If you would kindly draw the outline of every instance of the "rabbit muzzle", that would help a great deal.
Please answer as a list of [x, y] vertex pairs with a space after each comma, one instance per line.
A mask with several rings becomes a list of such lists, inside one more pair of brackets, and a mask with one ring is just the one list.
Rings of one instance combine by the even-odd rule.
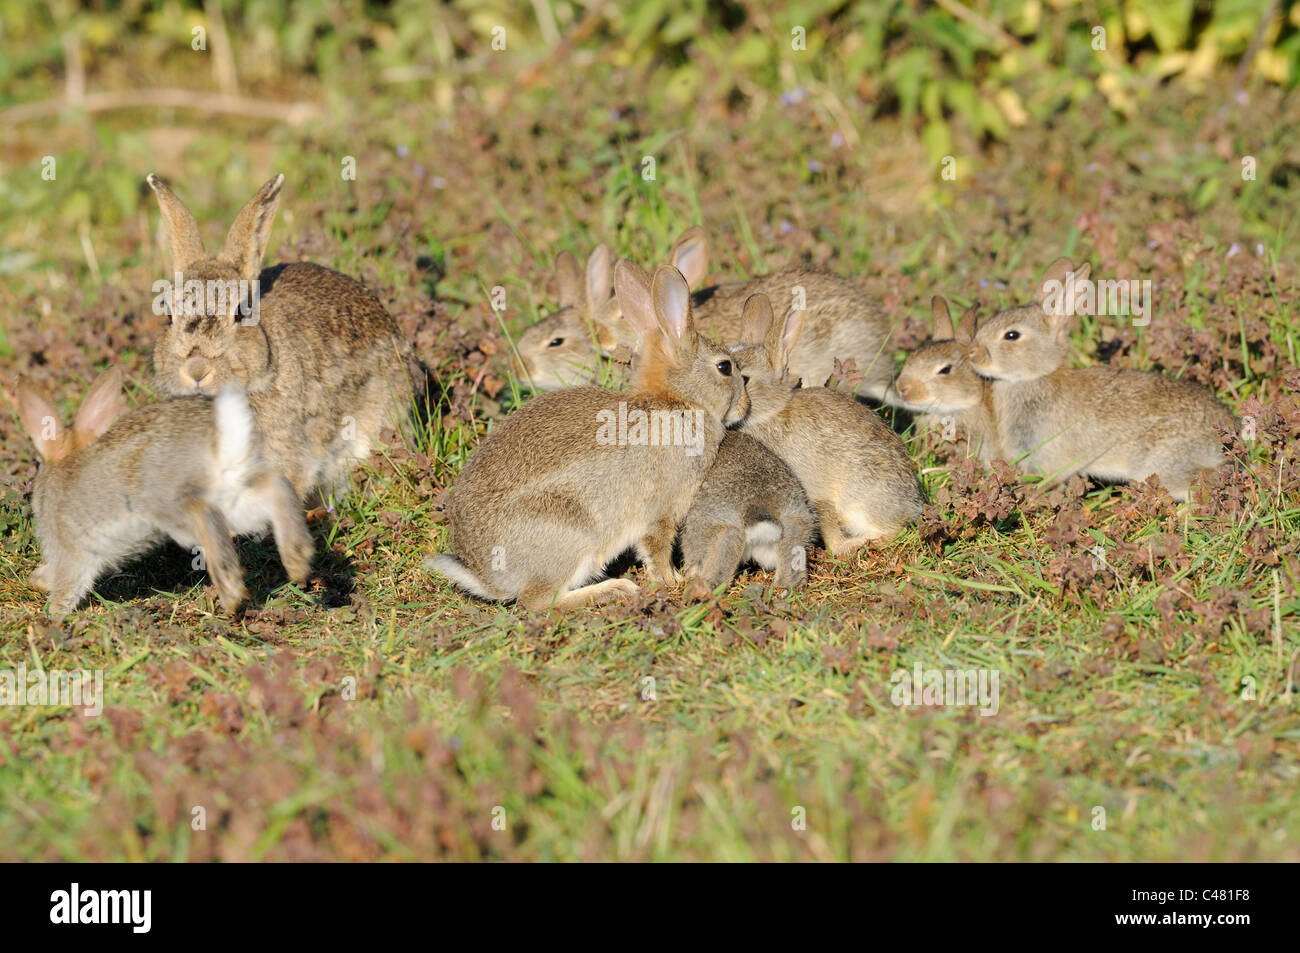
[[215, 382], [216, 371], [212, 364], [205, 358], [200, 355], [193, 354], [183, 363], [178, 372], [179, 377], [183, 386], [196, 392], [202, 392]]
[[972, 347], [969, 358], [971, 367], [982, 376], [991, 376], [993, 369], [991, 356], [985, 344], [976, 343]]

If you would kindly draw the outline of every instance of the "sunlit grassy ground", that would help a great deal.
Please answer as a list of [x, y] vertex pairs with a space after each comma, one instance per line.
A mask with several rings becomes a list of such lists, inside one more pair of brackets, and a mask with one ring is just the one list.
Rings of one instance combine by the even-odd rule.
[[[103, 669], [108, 708], [90, 720], [53, 706], [0, 709], [0, 858], [127, 859], [1300, 859], [1296, 540], [1300, 537], [1296, 331], [1296, 102], [1264, 90], [1246, 110], [1160, 91], [1126, 124], [1095, 98], [995, 142], [956, 144], [956, 180], [946, 182], [911, 124], [840, 111], [820, 95], [679, 101], [655, 76], [597, 59], [496, 96], [439, 109], [423, 86], [381, 88], [369, 104], [336, 86], [326, 118], [298, 127], [148, 110], [15, 126], [3, 162], [0, 339], [3, 368], [45, 381], [70, 412], [96, 370], [120, 361], [138, 401], [150, 400], [151, 282], [167, 272], [147, 172], [168, 176], [216, 243], [242, 203], [276, 170], [288, 178], [268, 261], [308, 258], [356, 275], [381, 294], [446, 391], [426, 430], [396, 441], [315, 524], [318, 575], [307, 593], [286, 584], [269, 545], [241, 546], [255, 602], [242, 621], [223, 620], [204, 576], [167, 548], [108, 580], [63, 629], [50, 628], [26, 579], [39, 560], [27, 506], [36, 458], [12, 413], [0, 419], [6, 482], [0, 514], [0, 668]], [[1153, 490], [1070, 487], [1050, 495], [954, 461], [952, 447], [906, 429], [934, 507], [896, 543], [842, 561], [814, 552], [808, 588], [775, 602], [756, 572], [705, 604], [656, 590], [625, 606], [550, 616], [470, 602], [418, 568], [442, 543], [441, 494], [492, 420], [522, 398], [505, 372], [508, 337], [556, 303], [550, 261], [565, 247], [583, 257], [597, 240], [651, 266], [684, 227], [701, 221], [713, 229], [718, 281], [803, 261], [855, 276], [900, 319], [899, 351], [924, 339], [931, 294], [997, 307], [1017, 302], [1044, 265], [1061, 253], [1092, 261], [1094, 274], [1155, 279], [1156, 317], [1148, 329], [1088, 318], [1076, 336], [1079, 361], [1161, 370], [1205, 383], [1257, 428], [1201, 507], [1178, 509]], [[923, 669], [989, 669], [1000, 675], [999, 712], [891, 704], [891, 674]], [[491, 310], [488, 289], [506, 288], [505, 313]], [[1242, 180], [1242, 155], [1258, 158], [1258, 178]], [[57, 157], [57, 178], [40, 178], [43, 155]], [[345, 156], [356, 158], [356, 181], [341, 178]]]

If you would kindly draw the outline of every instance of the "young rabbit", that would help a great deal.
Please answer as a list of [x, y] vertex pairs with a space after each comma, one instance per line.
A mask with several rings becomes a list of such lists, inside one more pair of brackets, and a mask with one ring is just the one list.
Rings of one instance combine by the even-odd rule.
[[876, 414], [848, 395], [822, 388], [793, 388], [788, 361], [798, 342], [805, 311], [792, 309], [781, 324], [774, 321], [770, 301], [762, 294], [748, 299], [743, 312], [742, 347], [735, 352], [752, 407], [741, 427], [788, 464], [811, 500], [825, 548], [837, 556], [847, 555], [872, 540], [889, 541], [920, 514], [923, 502], [914, 466], [900, 439]]
[[687, 515], [682, 529], [681, 546], [686, 574], [700, 579], [711, 589], [731, 581], [742, 564], [752, 560], [765, 570], [774, 571], [774, 587], [791, 590], [806, 581], [806, 549], [813, 537], [814, 518], [802, 487], [784, 463], [755, 438], [743, 433], [728, 431]]
[[991, 407], [990, 385], [971, 368], [967, 353], [974, 336], [978, 308], [971, 306], [954, 327], [946, 299], [936, 295], [932, 300], [933, 334], [931, 340], [922, 344], [907, 356], [895, 382], [885, 397], [887, 403], [920, 414], [916, 423], [923, 427], [954, 425], [966, 434], [972, 454], [986, 464], [1000, 456]]
[[[601, 244], [594, 249], [587, 262], [585, 274], [581, 273], [572, 254], [566, 251], [557, 256], [556, 265], [560, 308], [528, 328], [515, 344], [516, 357], [512, 364], [516, 375], [538, 390], [554, 390], [565, 386], [600, 383], [603, 362], [623, 346], [635, 348], [637, 341], [634, 331], [620, 319], [618, 299], [612, 292], [613, 255], [608, 246]], [[674, 243], [668, 262], [681, 271], [691, 287], [703, 278], [698, 254], [704, 231], [698, 226], [687, 230]]]
[[619, 343], [614, 327], [618, 324], [617, 302], [612, 292], [613, 255], [608, 246], [601, 244], [595, 248], [588, 259], [584, 277], [572, 254], [566, 251], [557, 256], [556, 271], [559, 287], [559, 309], [527, 328], [515, 344], [514, 371], [518, 377], [538, 390], [555, 390], [566, 386], [598, 383], [601, 355], [610, 355]]
[[75, 608], [102, 574], [168, 538], [187, 548], [200, 547], [225, 609], [233, 614], [247, 595], [231, 536], [273, 531], [282, 562], [291, 580], [301, 584], [306, 580], [314, 547], [298, 502], [288, 481], [262, 461], [252, 413], [243, 392], [223, 389], [215, 398], [181, 397], [142, 406], [118, 417], [121, 398], [121, 371], [110, 368], [95, 381], [79, 409], [72, 430], [63, 429], [57, 408], [45, 393], [21, 379], [16, 385], [14, 402], [43, 462], [35, 481], [32, 506], [44, 560], [31, 582], [50, 594], [49, 614], [57, 623]]
[[1004, 311], [979, 325], [972, 348], [971, 364], [978, 373], [991, 380], [991, 405], [1002, 450], [1010, 458], [1019, 460], [1022, 472], [1040, 473], [1054, 482], [1079, 474], [1108, 482], [1140, 481], [1155, 473], [1177, 502], [1187, 500], [1191, 483], [1201, 472], [1215, 469], [1225, 461], [1218, 431], [1235, 427], [1233, 416], [1206, 389], [1153, 373], [1102, 366], [1068, 369], [1069, 327], [1091, 267], [1086, 263], [1076, 269], [1063, 257], [1047, 267], [1031, 303]]
[[[396, 323], [378, 299], [360, 283], [328, 268], [302, 261], [261, 269], [284, 178], [281, 174], [267, 182], [239, 213], [218, 256], [206, 253], [195, 218], [161, 178], [151, 174], [147, 181], [156, 194], [173, 260], [171, 292], [157, 295], [155, 308], [167, 307], [170, 318], [155, 346], [154, 363], [158, 389], [171, 396], [213, 395], [231, 384], [247, 391], [269, 463], [287, 476], [300, 498], [319, 487], [323, 495], [346, 482], [350, 461], [367, 458], [385, 424], [399, 430], [424, 388], [424, 372], [401, 337]], [[238, 288], [245, 293], [219, 294], [221, 288]]]
[[662, 266], [651, 280], [637, 265], [620, 260], [613, 276], [622, 311], [641, 339], [642, 356], [630, 390], [621, 392], [581, 386], [537, 396], [504, 419], [471, 456], [452, 489], [447, 509], [451, 554], [433, 557], [425, 565], [482, 599], [516, 601], [529, 609], [566, 608], [635, 592], [637, 587], [626, 578], [592, 582], [612, 559], [633, 547], [654, 580], [666, 584], [677, 580], [670, 560], [677, 530], [716, 453], [726, 426], [739, 422], [749, 408], [744, 388], [728, 353], [695, 333], [687, 284], [675, 267]]

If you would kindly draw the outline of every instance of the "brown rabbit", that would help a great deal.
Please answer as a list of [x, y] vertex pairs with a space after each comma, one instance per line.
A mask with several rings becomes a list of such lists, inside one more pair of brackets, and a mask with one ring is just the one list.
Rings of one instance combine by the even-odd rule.
[[885, 397], [885, 402], [921, 414], [916, 423], [923, 427], [960, 428], [967, 436], [971, 453], [986, 464], [1001, 456], [992, 414], [990, 384], [973, 371], [968, 358], [968, 351], [976, 328], [977, 308], [972, 305], [954, 327], [946, 299], [936, 295], [932, 300], [933, 334], [931, 340], [922, 344], [908, 355], [895, 382]]
[[1026, 472], [1042, 474], [1052, 483], [1079, 473], [1106, 482], [1142, 481], [1154, 473], [1177, 501], [1187, 500], [1192, 482], [1200, 473], [1218, 468], [1225, 460], [1218, 431], [1235, 428], [1234, 418], [1208, 391], [1198, 386], [1152, 373], [1101, 366], [1073, 369], [1065, 366], [1069, 355], [1069, 326], [1078, 306], [1082, 282], [1088, 279], [1090, 266], [1086, 263], [1076, 269], [1063, 257], [1049, 265], [1030, 304], [1005, 310], [979, 325], [971, 352], [971, 367], [991, 381], [991, 406], [1002, 450]]
[[[613, 254], [603, 243], [594, 249], [582, 274], [572, 254], [566, 251], [557, 256], [556, 265], [560, 308], [529, 327], [515, 343], [516, 356], [512, 363], [515, 375], [538, 390], [554, 390], [565, 386], [601, 383], [609, 358], [622, 347], [634, 350], [638, 341], [632, 328], [620, 319], [618, 299], [612, 294]], [[703, 279], [701, 252], [704, 230], [697, 225], [677, 237], [668, 261], [682, 273], [691, 287]]]
[[731, 581], [742, 564], [752, 560], [765, 570], [774, 571], [773, 585], [780, 590], [801, 586], [806, 579], [806, 551], [814, 535], [815, 520], [802, 487], [784, 463], [755, 438], [743, 433], [728, 431], [687, 515], [680, 535], [685, 572], [702, 580], [710, 589]]
[[567, 386], [598, 383], [600, 376], [599, 355], [608, 356], [619, 343], [615, 328], [619, 324], [617, 302], [612, 292], [614, 260], [608, 245], [601, 244], [595, 248], [588, 259], [585, 274], [580, 273], [574, 256], [565, 250], [556, 259], [556, 271], [560, 293], [558, 310], [529, 327], [515, 343], [514, 371], [523, 381], [540, 390], [552, 390]]
[[[773, 302], [801, 304], [807, 309], [801, 341], [791, 357], [791, 377], [812, 386], [824, 384], [834, 371], [834, 359], [853, 360], [864, 379], [855, 392], [876, 400], [882, 400], [894, 373], [888, 346], [893, 327], [878, 304], [852, 282], [835, 274], [793, 267], [758, 278], [701, 289], [692, 295], [693, 309], [700, 331], [714, 340], [730, 344], [740, 340], [739, 320], [745, 300], [754, 294], [766, 294]], [[598, 379], [601, 356], [609, 357], [619, 346], [635, 346], [635, 339], [613, 319], [617, 312], [588, 302], [584, 322], [576, 324], [574, 312], [556, 313], [528, 330], [519, 347], [536, 386], [546, 389], [562, 386], [562, 377], [588, 382]], [[678, 236], [669, 259], [694, 289], [703, 282], [708, 272], [709, 250], [706, 230], [697, 225]], [[609, 285], [605, 280], [596, 299], [604, 301]], [[589, 261], [587, 287], [592, 288], [591, 265]], [[569, 375], [560, 375], [556, 368], [571, 368]], [[548, 348], [557, 360], [548, 361]]]
[[824, 545], [833, 555], [847, 555], [871, 541], [889, 541], [920, 515], [923, 502], [914, 465], [898, 436], [873, 412], [848, 395], [822, 388], [794, 388], [789, 370], [789, 358], [797, 344], [806, 311], [791, 310], [781, 325], [774, 321], [770, 301], [763, 295], [754, 295], [745, 304], [742, 323], [743, 347], [734, 352], [750, 397], [751, 411], [741, 426], [785, 462], [797, 477], [813, 506]]
[[632, 262], [620, 261], [615, 269], [615, 284], [623, 314], [641, 337], [642, 357], [629, 392], [580, 387], [539, 395], [505, 418], [472, 454], [451, 491], [447, 509], [451, 555], [436, 556], [424, 564], [480, 598], [501, 601], [516, 600], [529, 609], [566, 608], [635, 592], [637, 587], [625, 578], [593, 582], [612, 559], [634, 548], [653, 579], [664, 584], [677, 581], [670, 559], [677, 529], [716, 454], [726, 426], [740, 421], [748, 407], [743, 385], [728, 353], [695, 333], [686, 282], [672, 266], [660, 267], [652, 280]]
[[251, 411], [243, 392], [225, 389], [213, 399], [199, 396], [174, 398], [136, 408], [120, 417], [121, 373], [114, 368], [99, 376], [83, 401], [71, 431], [63, 427], [56, 407], [45, 393], [20, 379], [15, 388], [15, 404], [43, 462], [35, 480], [32, 507], [44, 562], [32, 576], [32, 583], [50, 594], [49, 613], [58, 622], [75, 608], [101, 575], [169, 538], [186, 548], [200, 548], [226, 611], [234, 613], [247, 595], [231, 536], [273, 531], [283, 564], [291, 580], [302, 584], [309, 573], [313, 546], [301, 509], [288, 481], [263, 462]]
[[[152, 174], [147, 178], [158, 199], [173, 260], [171, 283], [155, 283], [155, 310], [167, 309], [171, 316], [156, 345], [154, 359], [157, 387], [169, 396], [211, 395], [232, 384], [248, 392], [268, 461], [287, 476], [300, 498], [316, 487], [324, 494], [345, 483], [350, 462], [368, 457], [384, 425], [401, 429], [415, 400], [423, 398], [424, 372], [399, 334], [397, 324], [376, 297], [355, 280], [320, 265], [302, 262], [262, 269], [262, 261], [281, 194], [282, 174], [268, 181], [239, 213], [218, 256], [206, 253], [194, 217], [163, 180]], [[232, 294], [213, 294], [223, 288], [240, 289]]]

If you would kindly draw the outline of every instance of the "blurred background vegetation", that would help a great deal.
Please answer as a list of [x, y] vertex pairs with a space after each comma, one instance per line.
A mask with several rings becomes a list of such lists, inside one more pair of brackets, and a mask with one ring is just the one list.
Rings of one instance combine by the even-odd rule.
[[[955, 130], [983, 141], [1005, 139], [1013, 128], [1036, 122], [1100, 92], [1111, 110], [1131, 119], [1154, 89], [1172, 82], [1194, 93], [1228, 83], [1244, 109], [1252, 82], [1292, 89], [1300, 76], [1300, 3], [1295, 0], [936, 0], [798, 0], [781, 3], [686, 0], [534, 0], [514, 3], [495, 0], [249, 0], [95, 2], [0, 0], [0, 109], [5, 111], [6, 179], [39, 157], [39, 141], [21, 149], [21, 123], [48, 120], [87, 106], [100, 136], [122, 126], [120, 106], [134, 101], [125, 92], [176, 89], [250, 100], [264, 111], [244, 110], [254, 118], [323, 123], [355, 110], [379, 113], [396, 101], [420, 101], [432, 115], [449, 115], [465, 94], [489, 107], [507, 105], [519, 86], [545, 82], [548, 71], [657, 66], [655, 84], [682, 108], [706, 96], [759, 102], [768, 95], [813, 96], [828, 109], [848, 111], [855, 126], [890, 115], [919, 128], [932, 159], [952, 151]], [[92, 212], [86, 194], [65, 194], [65, 216], [74, 220], [90, 214], [111, 222], [135, 209], [137, 168], [125, 180], [109, 176]], [[9, 185], [0, 196], [2, 214], [36, 212], [41, 193]], [[129, 139], [119, 144], [130, 155], [150, 148]], [[212, 54], [202, 61], [184, 54], [200, 45]]]

